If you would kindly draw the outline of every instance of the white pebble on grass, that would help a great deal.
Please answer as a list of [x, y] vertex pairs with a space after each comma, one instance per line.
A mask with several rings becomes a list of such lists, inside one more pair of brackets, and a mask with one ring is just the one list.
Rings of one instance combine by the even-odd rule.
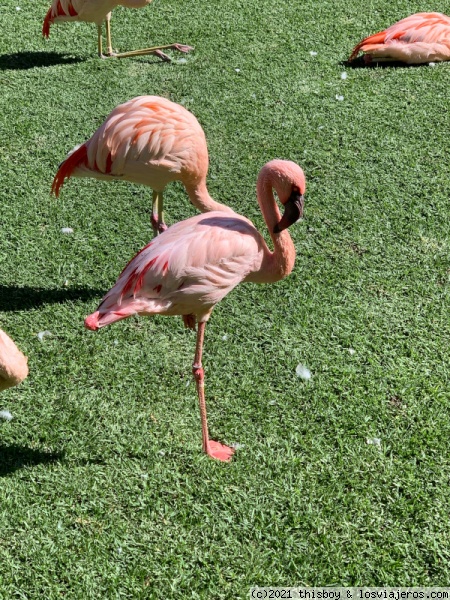
[[318, 53], [315, 51], [311, 51], [308, 53], [312, 56], [317, 56]]
[[74, 230], [72, 228], [68, 227], [65, 227], [61, 228], [61, 233], [66, 234], [72, 234]]
[[187, 63], [187, 59], [185, 58], [182, 58], [178, 59], [177, 63], [180, 64], [185, 64]]
[[7, 410], [3, 410], [1, 411], [0, 412], [0, 419], [2, 419], [6, 421], [11, 421], [13, 418], [12, 414]]
[[268, 403], [268, 404], [274, 406], [272, 405], [276, 405], [277, 401], [276, 403], [276, 400], [270, 400]]
[[344, 100], [344, 96], [342, 95], [336, 95], [335, 97], [337, 101], [342, 101]]
[[51, 336], [52, 336], [52, 333], [50, 331], [46, 330], [38, 333], [37, 336], [40, 341], [43, 341], [44, 337]]
[[354, 355], [356, 351], [352, 348], [348, 348], [348, 351], [350, 355]]
[[430, 67], [435, 67], [436, 65], [436, 63], [435, 62], [431, 62], [429, 63], [428, 63]]
[[342, 72], [341, 75], [341, 79], [343, 80], [347, 79], [347, 74], [346, 72]]
[[241, 69], [237, 68], [236, 67], [235, 72], [239, 73], [241, 71], [239, 70]]
[[222, 340], [224, 341], [227, 341], [228, 337], [227, 334], [225, 334], [222, 336]]
[[310, 380], [311, 378], [311, 373], [309, 369], [305, 366], [301, 364], [298, 364], [296, 368], [296, 375], [300, 378], [304, 380]]
[[21, 9], [18, 5], [16, 8], [16, 11], [20, 11]]
[[381, 439], [376, 437], [374, 438], [368, 438], [366, 439], [366, 443], [370, 445], [374, 445], [380, 447], [381, 445]]

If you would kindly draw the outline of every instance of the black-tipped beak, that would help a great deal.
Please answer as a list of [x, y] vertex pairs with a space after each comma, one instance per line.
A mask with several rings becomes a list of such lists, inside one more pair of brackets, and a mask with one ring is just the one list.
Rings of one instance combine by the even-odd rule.
[[304, 200], [304, 196], [297, 191], [293, 191], [291, 195], [288, 200], [284, 206], [284, 213], [279, 223], [275, 225], [273, 232], [278, 233], [286, 229], [299, 220], [303, 216]]

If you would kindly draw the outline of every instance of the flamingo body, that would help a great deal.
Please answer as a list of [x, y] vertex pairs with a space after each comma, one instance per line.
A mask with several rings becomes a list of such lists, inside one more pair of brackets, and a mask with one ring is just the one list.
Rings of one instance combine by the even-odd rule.
[[[262, 236], [248, 219], [239, 215], [216, 212], [196, 216], [175, 224], [148, 244], [129, 262], [110, 291], [106, 294], [97, 310], [86, 318], [85, 325], [90, 329], [95, 330], [132, 315], [182, 315], [186, 325], [192, 327], [198, 322], [197, 350], [192, 372], [196, 380], [202, 418], [203, 446], [205, 452], [220, 460], [229, 460], [233, 450], [208, 439], [201, 359], [204, 327], [215, 305], [241, 282], [272, 283], [286, 277], [292, 270], [295, 260], [295, 249], [289, 234], [285, 229], [302, 214], [305, 180], [303, 172], [298, 165], [289, 161], [274, 160], [264, 166], [259, 175], [257, 187], [259, 202], [274, 245], [274, 252], [270, 251]], [[285, 206], [285, 215], [281, 219], [271, 188], [276, 190], [281, 203]]]
[[252, 273], [258, 273], [265, 255], [269, 251], [262, 237], [248, 220], [238, 215], [229, 216], [217, 211], [202, 215], [198, 215], [173, 225], [163, 234], [147, 245], [127, 266], [112, 289], [108, 292], [95, 316], [88, 319], [87, 324], [96, 329], [135, 314], [146, 315], [160, 314], [169, 315], [194, 315], [198, 321], [206, 321], [215, 305], [242, 281], [252, 281]]
[[[111, 11], [123, 3], [118, 0], [53, 0], [52, 4], [47, 13], [43, 25], [43, 35], [48, 38], [50, 33], [50, 26], [54, 23], [66, 21], [79, 21], [95, 23], [97, 25], [101, 25]], [[151, 0], [146, 1], [142, 0], [141, 6], [148, 4]]]
[[[201, 211], [220, 210], [231, 212], [229, 208], [216, 202], [210, 197], [206, 187], [206, 179], [208, 168], [208, 153], [205, 135], [195, 116], [183, 107], [164, 98], [156, 96], [140, 96], [116, 107], [89, 140], [73, 151], [60, 166], [52, 184], [52, 191], [58, 196], [65, 179], [71, 176], [112, 180], [119, 179], [149, 186], [161, 197], [160, 213], [162, 213], [162, 192], [169, 182], [179, 180], [183, 183], [193, 204]], [[154, 214], [155, 226], [160, 227], [156, 208]]]
[[26, 378], [28, 374], [27, 357], [25, 357], [8, 335], [4, 331], [0, 330], [0, 392], [10, 387], [17, 385]]
[[440, 13], [417, 13], [399, 21], [383, 31], [370, 36], [361, 41], [353, 50], [348, 60], [353, 61], [361, 50], [367, 56], [366, 62], [372, 59], [389, 59], [404, 62], [408, 64], [417, 64], [430, 62], [445, 61], [450, 59], [450, 18]]

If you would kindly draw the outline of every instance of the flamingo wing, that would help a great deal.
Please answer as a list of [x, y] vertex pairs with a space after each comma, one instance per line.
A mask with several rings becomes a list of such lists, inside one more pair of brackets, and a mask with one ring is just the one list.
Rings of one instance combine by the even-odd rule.
[[147, 184], [149, 172], [160, 171], [160, 176], [168, 178], [164, 185], [183, 170], [189, 162], [200, 160], [201, 144], [194, 147], [193, 137], [200, 138], [203, 142], [204, 152], [207, 158], [206, 140], [204, 133], [195, 117], [184, 108], [167, 100], [158, 97], [140, 96], [115, 108], [102, 125], [87, 143], [87, 167], [105, 174]]
[[360, 51], [370, 54], [375, 57], [388, 57], [412, 64], [434, 60], [447, 60], [450, 56], [450, 18], [440, 13], [417, 13], [399, 21], [383, 31], [368, 37], [361, 41], [354, 49], [349, 59], [354, 60]]
[[153, 240], [128, 263], [115, 284], [104, 298], [97, 312], [86, 319], [86, 326], [96, 329], [136, 313], [142, 314], [193, 315], [206, 320], [214, 305], [218, 302], [251, 273], [259, 269], [266, 246], [262, 237], [247, 219], [237, 216], [227, 216], [220, 212], [211, 212], [177, 223]]

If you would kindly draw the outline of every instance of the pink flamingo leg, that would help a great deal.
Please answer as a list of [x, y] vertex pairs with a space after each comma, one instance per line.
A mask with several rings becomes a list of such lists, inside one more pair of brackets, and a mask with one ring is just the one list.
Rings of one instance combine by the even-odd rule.
[[163, 232], [167, 229], [167, 226], [164, 222], [163, 211], [163, 193], [159, 192], [153, 191], [153, 203], [151, 221], [152, 227], [154, 232], [154, 236], [156, 236]]
[[196, 382], [197, 390], [199, 401], [202, 430], [202, 441], [203, 451], [213, 458], [225, 462], [229, 462], [234, 453], [234, 449], [215, 441], [209, 440], [206, 407], [204, 389], [204, 371], [202, 365], [202, 354], [205, 326], [206, 322], [199, 322], [198, 325], [195, 357], [192, 371]]

